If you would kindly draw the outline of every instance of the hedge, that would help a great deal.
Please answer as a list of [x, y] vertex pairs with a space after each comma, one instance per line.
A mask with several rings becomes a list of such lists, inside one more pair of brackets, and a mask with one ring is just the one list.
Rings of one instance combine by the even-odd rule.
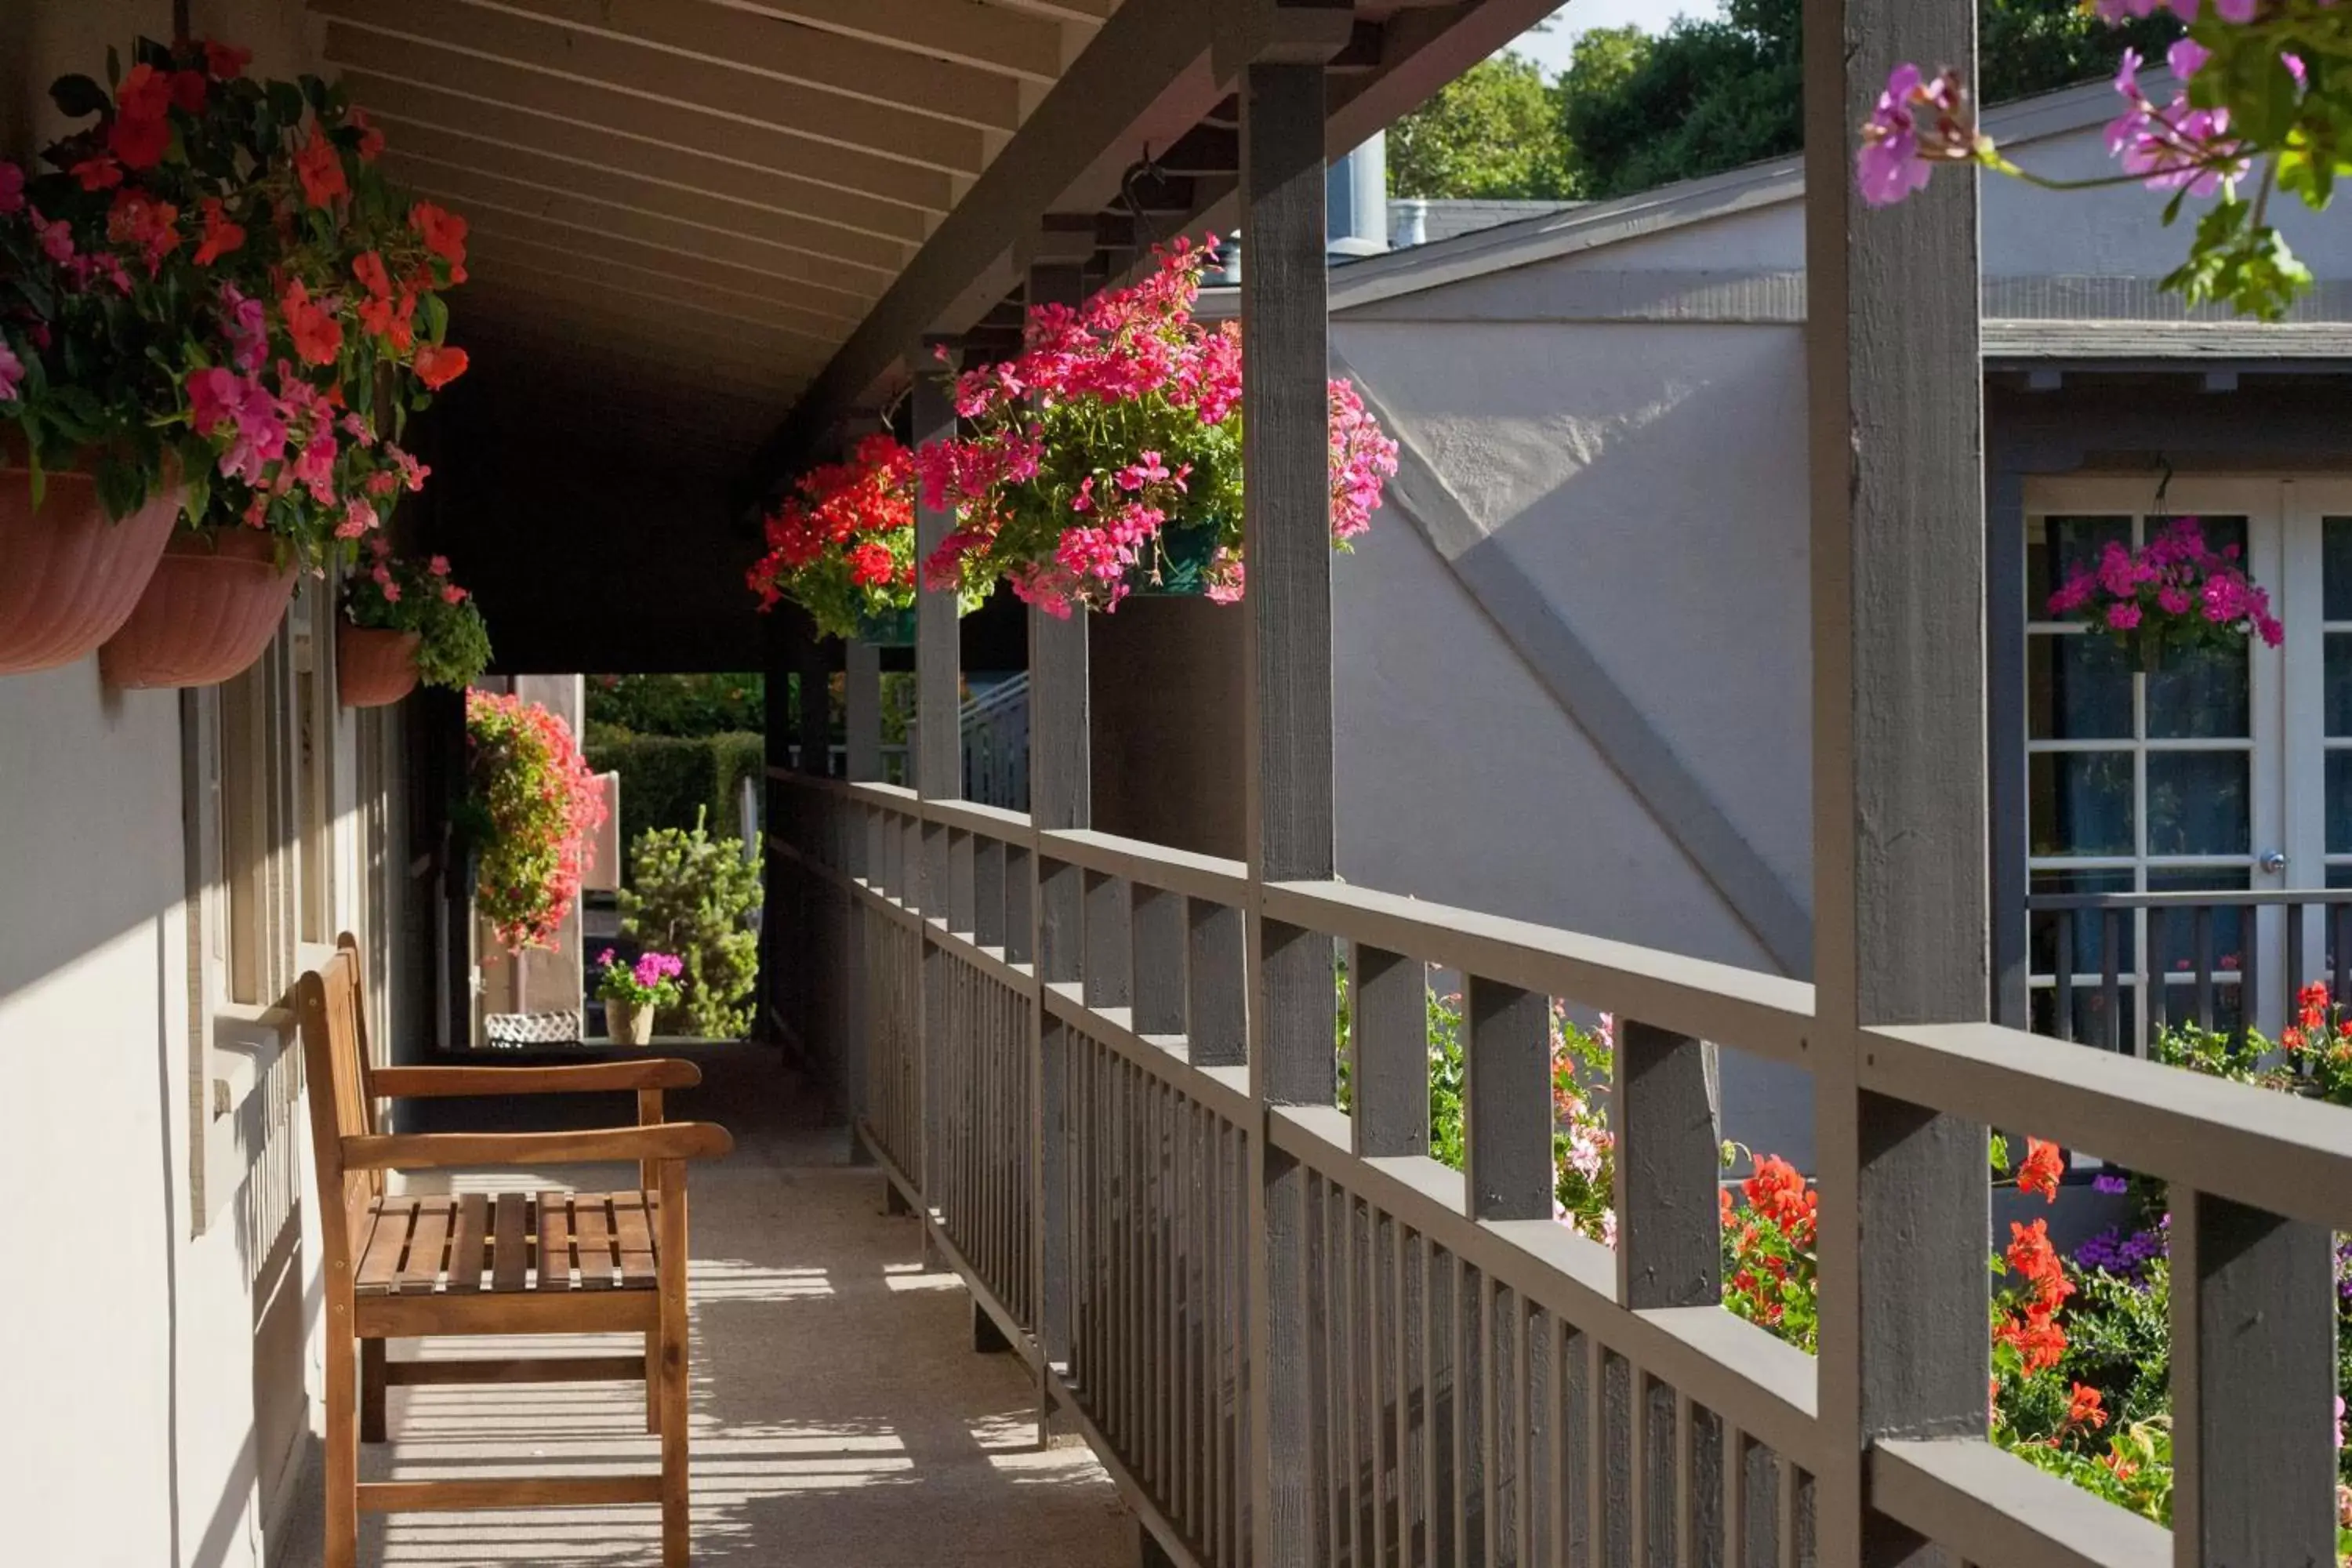
[[592, 733], [584, 751], [593, 770], [620, 773], [621, 842], [633, 846], [648, 828], [673, 827], [691, 831], [697, 825], [698, 811], [708, 811], [707, 826], [714, 837], [735, 837], [740, 833], [735, 805], [741, 780], [763, 777], [764, 741], [758, 733], [734, 732], [695, 738]]

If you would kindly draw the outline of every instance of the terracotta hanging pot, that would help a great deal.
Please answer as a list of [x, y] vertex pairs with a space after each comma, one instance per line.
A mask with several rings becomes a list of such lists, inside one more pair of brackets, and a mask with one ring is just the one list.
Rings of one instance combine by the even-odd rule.
[[336, 659], [339, 697], [343, 706], [357, 708], [381, 707], [398, 701], [415, 688], [419, 678], [414, 657], [421, 639], [417, 632], [358, 626], [346, 620], [337, 620]]
[[276, 562], [277, 539], [265, 531], [233, 527], [205, 537], [184, 532], [173, 537], [133, 614], [100, 649], [100, 675], [117, 689], [180, 688], [216, 684], [243, 671], [261, 657], [283, 619], [296, 583], [295, 566]]
[[0, 456], [0, 676], [64, 666], [86, 656], [116, 633], [134, 610], [162, 556], [182, 502], [179, 488], [167, 484], [149, 503], [118, 521], [109, 517], [89, 474], [49, 470], [39, 506], [32, 501], [32, 473], [13, 457]]

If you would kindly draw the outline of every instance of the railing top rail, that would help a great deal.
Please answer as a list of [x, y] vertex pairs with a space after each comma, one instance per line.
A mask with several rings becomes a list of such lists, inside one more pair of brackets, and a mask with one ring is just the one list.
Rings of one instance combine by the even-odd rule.
[[1249, 873], [1244, 862], [1150, 843], [1089, 829], [1048, 831], [1040, 836], [1041, 852], [1102, 874], [1125, 878], [1155, 888], [1236, 906], [1246, 902]]
[[987, 837], [1026, 842], [1032, 831], [1032, 819], [1027, 814], [973, 801], [933, 799], [921, 802], [921, 815], [924, 820], [976, 832]]
[[1774, 1059], [1805, 1066], [1805, 1040], [1814, 1028], [1814, 988], [1808, 983], [1632, 944], [1334, 882], [1271, 883], [1265, 889], [1265, 912], [1271, 918], [1581, 1004]]
[[2352, 905], [2352, 888], [2344, 889], [2212, 889], [2028, 895], [2027, 910], [2038, 912], [2085, 910], [2193, 908], [2217, 905], [2237, 908], [2251, 906], [2284, 906], [2336, 903]]
[[2352, 1115], [2337, 1106], [2109, 1052], [2056, 1044], [2047, 1037], [1989, 1023], [1876, 1027], [1863, 1032], [1862, 1087], [1995, 1125], [2029, 1125], [2034, 1133], [2138, 1171], [2275, 1213], [2352, 1231]]

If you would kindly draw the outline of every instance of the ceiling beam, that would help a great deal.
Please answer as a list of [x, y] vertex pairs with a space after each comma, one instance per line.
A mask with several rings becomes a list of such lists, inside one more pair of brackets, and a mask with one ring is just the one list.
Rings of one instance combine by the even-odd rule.
[[466, 4], [511, 13], [889, 107], [1009, 134], [1022, 119], [1022, 89], [1016, 80], [963, 64], [887, 47], [863, 38], [806, 26], [795, 20], [694, 0], [462, 0]]
[[748, 202], [770, 210], [909, 244], [919, 244], [930, 230], [929, 216], [920, 209], [872, 198], [765, 168], [645, 141], [593, 127], [364, 73], [348, 72], [341, 80], [352, 100], [391, 130], [394, 142], [406, 141], [406, 128], [426, 128], [512, 149], [530, 152]]
[[853, 325], [835, 315], [808, 310], [783, 289], [772, 297], [709, 284], [677, 272], [641, 268], [546, 240], [479, 230], [478, 225], [468, 237], [468, 259], [509, 264], [556, 276], [597, 282], [612, 288], [695, 305], [703, 310], [768, 325], [790, 328], [835, 345]]
[[732, 0], [742, 8], [793, 19], [849, 36], [1003, 73], [1042, 85], [1051, 85], [1091, 35], [1091, 26], [998, 6], [942, 4], [938, 0]]
[[963, 175], [973, 174], [988, 162], [990, 133], [967, 126], [605, 36], [447, 0], [310, 0], [313, 11], [352, 26], [446, 47], [576, 81], [602, 86], [679, 108], [694, 108]]
[[803, 279], [846, 293], [873, 299], [879, 293], [887, 278], [873, 269], [743, 236], [688, 224], [570, 193], [549, 190], [469, 169], [405, 158], [394, 150], [383, 154], [388, 172], [396, 172], [402, 184], [446, 201], [461, 214], [474, 205], [494, 206], [551, 225], [598, 234], [614, 234], [649, 245], [697, 254], [782, 277]]
[[466, 212], [470, 225], [469, 244], [500, 242], [572, 257], [604, 268], [620, 270], [657, 281], [677, 280], [719, 292], [787, 308], [812, 321], [824, 320], [843, 336], [865, 315], [865, 305], [857, 297], [677, 251], [657, 247], [608, 235], [593, 235], [581, 230], [551, 228], [493, 207], [476, 205]]
[[837, 345], [841, 333], [791, 325], [775, 313], [762, 313], [755, 303], [712, 305], [689, 297], [678, 288], [621, 280], [589, 267], [564, 264], [562, 259], [518, 254], [502, 249], [482, 254], [483, 265], [472, 268], [474, 279], [507, 279], [524, 283], [551, 298], [590, 300], [639, 311], [655, 320], [674, 318], [678, 326], [738, 336], [747, 342], [771, 342], [778, 351], [819, 356]]
[[1213, 9], [1193, 0], [1126, 0], [920, 251], [832, 361], [762, 456], [764, 483], [813, 450], [836, 415], [848, 406], [972, 286], [975, 277], [998, 265], [1019, 241], [1025, 244], [1063, 193], [1208, 52]]
[[509, 106], [562, 121], [740, 163], [869, 197], [941, 215], [954, 204], [961, 182], [948, 173], [844, 148], [793, 131], [758, 125], [700, 109], [667, 107], [656, 100], [548, 74], [414, 40], [333, 23], [328, 29], [324, 54], [345, 73], [396, 80], [494, 105]]
[[392, 146], [403, 160], [419, 160], [499, 177], [538, 189], [568, 194], [712, 230], [737, 235], [863, 267], [887, 277], [902, 267], [911, 248], [905, 241], [886, 238], [698, 190], [471, 138], [435, 128], [412, 126]]

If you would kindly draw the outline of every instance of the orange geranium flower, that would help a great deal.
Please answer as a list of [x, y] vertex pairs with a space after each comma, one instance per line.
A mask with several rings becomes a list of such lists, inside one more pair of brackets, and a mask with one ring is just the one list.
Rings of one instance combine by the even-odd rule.
[[452, 282], [463, 282], [467, 226], [465, 219], [429, 202], [418, 202], [411, 208], [410, 220], [428, 250], [446, 260], [452, 268]]
[[218, 197], [201, 197], [200, 204], [205, 226], [202, 239], [193, 258], [198, 265], [209, 265], [223, 256], [237, 250], [244, 245], [247, 236], [242, 226], [227, 220], [222, 201]]
[[322, 208], [349, 193], [349, 186], [340, 155], [319, 124], [313, 123], [310, 135], [294, 157], [295, 169], [310, 205]]
[[418, 346], [414, 362], [415, 372], [428, 388], [437, 390], [460, 375], [467, 369], [468, 358], [465, 349], [428, 343]]
[[279, 303], [299, 354], [307, 363], [324, 364], [334, 363], [342, 346], [341, 329], [330, 310], [311, 301], [304, 284], [298, 279], [289, 283]]
[[2028, 1136], [2028, 1154], [2019, 1169], [2017, 1180], [2020, 1190], [2042, 1196], [2046, 1202], [2054, 1203], [2063, 1168], [2063, 1155], [2057, 1143]]

